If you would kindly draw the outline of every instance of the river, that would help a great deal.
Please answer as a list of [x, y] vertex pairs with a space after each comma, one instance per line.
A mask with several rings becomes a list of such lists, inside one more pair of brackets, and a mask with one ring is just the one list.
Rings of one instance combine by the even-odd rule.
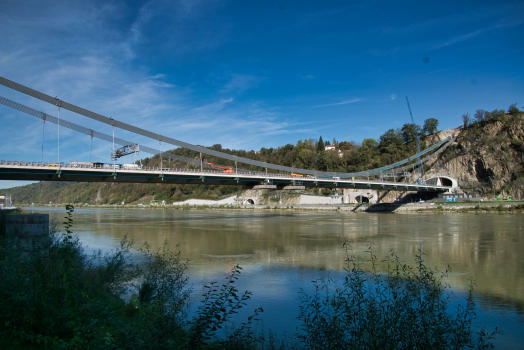
[[[167, 240], [173, 250], [179, 243], [182, 257], [190, 261], [188, 272], [193, 289], [193, 297], [197, 298], [206, 283], [213, 281], [221, 282], [235, 264], [239, 264], [243, 269], [237, 289], [253, 291], [253, 295], [242, 318], [258, 307], [264, 307], [263, 324], [279, 333], [293, 334], [298, 323], [295, 318], [298, 314], [298, 292], [300, 288], [311, 289], [311, 281], [329, 273], [334, 279], [343, 276], [345, 251], [342, 243], [349, 244], [350, 253], [364, 257], [370, 245], [379, 259], [392, 251], [412, 265], [421, 246], [427, 266], [452, 269], [447, 280], [458, 295], [463, 295], [471, 278], [476, 282], [479, 322], [491, 332], [497, 326], [503, 330], [494, 343], [500, 348], [524, 349], [524, 215], [511, 213], [417, 213], [409, 214], [375, 213], [304, 212], [287, 210], [168, 210], [112, 209], [75, 209], [73, 230], [80, 238], [88, 252], [99, 249], [106, 251], [116, 246], [125, 235], [139, 244], [147, 241], [154, 250]], [[66, 210], [51, 208], [23, 208], [29, 211], [50, 213], [52, 222], [60, 222]]]

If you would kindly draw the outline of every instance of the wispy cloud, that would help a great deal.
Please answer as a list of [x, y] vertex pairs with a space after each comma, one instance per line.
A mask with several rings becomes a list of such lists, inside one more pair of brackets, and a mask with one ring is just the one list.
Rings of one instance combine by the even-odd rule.
[[332, 106], [336, 106], [350, 104], [362, 101], [360, 98], [353, 98], [355, 99], [347, 100], [335, 103], [325, 104], [314, 106], [314, 108], [328, 107]]
[[253, 75], [243, 74], [239, 74], [237, 73], [232, 75], [230, 79], [220, 91], [224, 93], [235, 92], [242, 92], [252, 88], [256, 87], [262, 79], [257, 77]]

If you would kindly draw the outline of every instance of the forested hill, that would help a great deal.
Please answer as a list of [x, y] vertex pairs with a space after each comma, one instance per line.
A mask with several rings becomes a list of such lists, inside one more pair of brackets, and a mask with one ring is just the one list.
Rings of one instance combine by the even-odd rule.
[[[431, 118], [425, 121], [423, 127], [406, 124], [400, 129], [388, 129], [378, 140], [366, 139], [361, 142], [329, 140], [323, 138], [303, 140], [277, 148], [263, 148], [258, 151], [228, 150], [217, 144], [209, 147], [218, 151], [270, 163], [306, 169], [341, 172], [353, 172], [371, 169], [391, 164], [415, 154], [417, 132], [421, 139], [422, 150], [439, 140], [434, 136], [438, 126], [438, 119]], [[522, 155], [523, 149], [522, 126], [523, 114], [512, 104], [506, 114], [504, 110], [497, 110], [490, 112], [479, 110], [471, 118], [468, 113], [463, 115], [464, 126], [457, 143], [441, 155], [440, 166], [445, 162], [465, 161], [463, 157], [468, 155], [475, 157], [466, 161], [481, 165], [463, 168], [464, 174], [455, 174], [468, 189], [482, 193], [493, 189], [508, 192], [522, 191]], [[163, 200], [167, 202], [177, 201], [193, 198], [218, 199], [241, 190], [239, 186], [140, 184], [44, 182], [6, 190], [12, 194], [14, 204], [31, 203], [74, 203], [107, 204], [148, 202], [152, 199]], [[192, 158], [199, 159], [199, 153], [180, 148], [166, 152]], [[507, 174], [502, 174], [498, 164], [489, 162], [493, 159], [502, 159], [512, 166], [504, 168], [512, 170]], [[142, 160], [143, 165], [151, 167], [160, 166], [159, 155]], [[207, 161], [219, 165], [235, 166], [232, 162], [207, 155]], [[164, 168], [168, 163], [171, 168], [192, 168], [185, 163], [169, 162], [164, 158], [163, 162]], [[252, 166], [238, 164], [246, 170], [262, 170]], [[334, 150], [325, 151], [327, 145], [334, 146]], [[482, 154], [474, 152], [481, 146]], [[433, 170], [429, 167], [425, 167], [426, 173]], [[520, 133], [507, 131], [519, 129]]]

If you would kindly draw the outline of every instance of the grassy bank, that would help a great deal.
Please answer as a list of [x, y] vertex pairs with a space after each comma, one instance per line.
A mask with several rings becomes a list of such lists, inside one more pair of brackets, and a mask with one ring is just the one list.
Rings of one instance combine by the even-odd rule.
[[[300, 331], [292, 337], [280, 341], [258, 328], [256, 322], [263, 309], [258, 309], [243, 323], [234, 327], [227, 322], [249, 299], [251, 293], [238, 291], [234, 286], [242, 270], [236, 265], [227, 279], [221, 283], [210, 282], [206, 287], [197, 315], [188, 318], [189, 293], [185, 262], [181, 260], [179, 252], [170, 252], [164, 247], [154, 252], [142, 246], [140, 263], [132, 263], [130, 258], [132, 242], [124, 240], [118, 249], [107, 255], [86, 256], [73, 232], [73, 208], [69, 207], [64, 219], [64, 232], [41, 238], [29, 255], [24, 255], [17, 249], [16, 240], [2, 239], [0, 247], [0, 347], [14, 349], [382, 349], [438, 349], [489, 348], [490, 335], [473, 327], [475, 305], [472, 290], [457, 310], [449, 310], [449, 288], [445, 282], [446, 272], [440, 273], [425, 266], [420, 256], [415, 267], [406, 266], [395, 254], [385, 257], [388, 269], [379, 272], [376, 258], [370, 250], [368, 259], [346, 255], [346, 279], [337, 282], [329, 278], [315, 282], [313, 293], [299, 292], [300, 307], [296, 316], [301, 321]], [[363, 269], [364, 260], [372, 267], [368, 272]]]

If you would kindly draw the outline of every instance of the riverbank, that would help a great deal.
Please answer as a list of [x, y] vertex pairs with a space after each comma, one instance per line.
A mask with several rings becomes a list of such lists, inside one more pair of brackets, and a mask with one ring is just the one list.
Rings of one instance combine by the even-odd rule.
[[[104, 209], [130, 209], [153, 210], [282, 210], [305, 211], [333, 211], [356, 212], [397, 212], [395, 213], [407, 212], [482, 212], [486, 211], [491, 212], [507, 212], [524, 213], [524, 201], [494, 201], [484, 202], [463, 202], [397, 203], [363, 204], [313, 205], [281, 205], [277, 204], [273, 205], [238, 205], [222, 204], [218, 205], [196, 204], [192, 205], [188, 204], [184, 205], [96, 205], [76, 204], [75, 208]], [[65, 204], [41, 205], [26, 205], [21, 206], [29, 210], [33, 207], [63, 208]]]

